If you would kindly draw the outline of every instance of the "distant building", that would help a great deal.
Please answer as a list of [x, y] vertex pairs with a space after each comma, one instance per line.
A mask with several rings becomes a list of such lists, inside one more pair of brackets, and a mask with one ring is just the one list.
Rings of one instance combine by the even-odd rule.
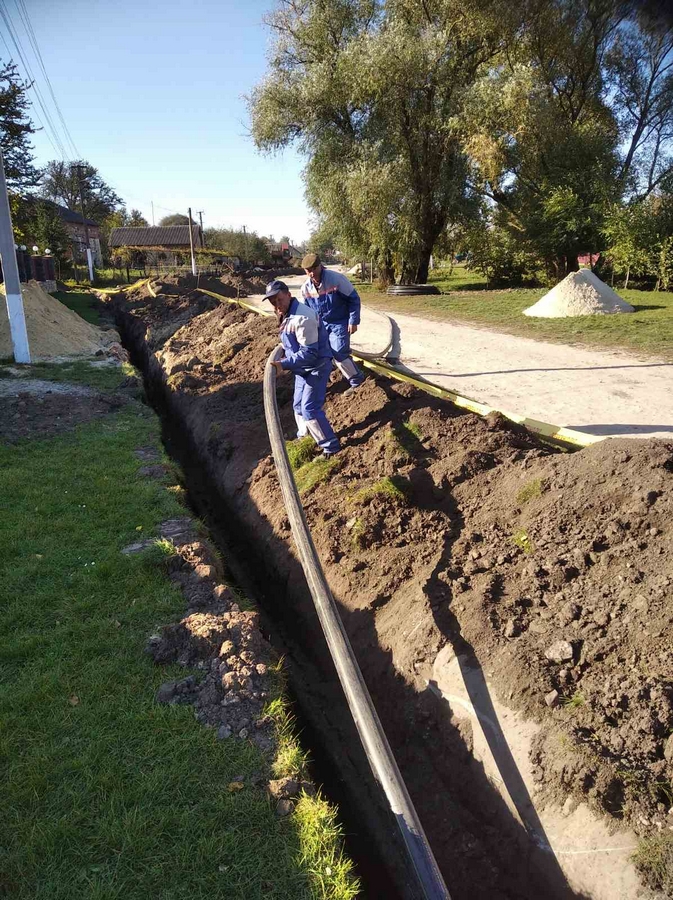
[[292, 258], [301, 258], [303, 255], [301, 251], [292, 245], [286, 242], [280, 243], [267, 241], [267, 247], [273, 263], [277, 265], [282, 264], [287, 265]]
[[[123, 249], [143, 253], [146, 257], [149, 264], [156, 265], [167, 262], [178, 265], [178, 256], [190, 252], [189, 224], [184, 225], [139, 227], [121, 227], [113, 229], [110, 235], [109, 246], [112, 251]], [[203, 237], [200, 227], [192, 224], [192, 236], [195, 249], [203, 248]]]

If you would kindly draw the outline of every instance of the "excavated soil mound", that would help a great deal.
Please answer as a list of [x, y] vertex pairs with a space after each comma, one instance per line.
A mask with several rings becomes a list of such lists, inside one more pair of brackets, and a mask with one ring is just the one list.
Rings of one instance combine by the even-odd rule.
[[523, 311], [525, 316], [550, 318], [634, 312], [634, 308], [620, 297], [615, 291], [602, 281], [589, 269], [583, 269], [571, 273], [531, 307]]
[[[488, 782], [477, 782], [469, 761], [470, 734], [428, 687], [438, 650], [448, 643], [483, 665], [502, 702], [545, 724], [534, 757], [541, 797], [581, 796], [616, 822], [627, 822], [642, 836], [671, 825], [673, 769], [673, 442], [610, 440], [573, 454], [560, 453], [497, 414], [482, 419], [405, 385], [371, 377], [353, 397], [342, 397], [345, 383], [333, 375], [326, 410], [345, 445], [332, 467], [302, 497], [312, 534], [365, 677], [434, 850], [457, 896], [486, 899], [540, 897], [545, 889], [524, 866], [511, 866], [522, 851]], [[283, 603], [303, 612], [302, 631], [307, 647], [322, 646], [301, 571], [296, 561], [264, 424], [261, 382], [266, 357], [278, 340], [274, 323], [226, 304], [205, 312], [193, 296], [131, 299], [120, 310], [130, 339], [140, 348], [149, 327], [152, 374], [168, 383], [171, 408], [189, 435], [204, 467], [282, 591]], [[288, 437], [293, 436], [292, 378], [279, 379], [278, 398]], [[201, 310], [159, 346], [155, 337], [159, 322], [186, 315], [190, 305]]]
[[[92, 355], [118, 341], [118, 335], [102, 331], [82, 318], [44, 290], [37, 282], [32, 281], [22, 286], [23, 302], [31, 356], [35, 361], [64, 356], [81, 356]], [[0, 300], [0, 358], [11, 357], [13, 353], [9, 323], [4, 292]]]

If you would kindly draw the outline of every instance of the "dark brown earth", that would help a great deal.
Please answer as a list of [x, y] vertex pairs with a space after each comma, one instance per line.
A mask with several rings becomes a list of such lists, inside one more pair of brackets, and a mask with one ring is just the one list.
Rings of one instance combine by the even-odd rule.
[[[405, 385], [370, 377], [354, 398], [343, 398], [344, 383], [333, 378], [326, 409], [345, 446], [328, 478], [303, 496], [307, 517], [324, 567], [364, 674], [429, 837], [455, 898], [540, 897], [547, 889], [532, 872], [511, 870], [520, 837], [487, 783], [476, 783], [469, 765], [469, 738], [428, 688], [436, 653], [448, 642], [482, 662], [501, 701], [546, 724], [535, 752], [536, 776], [548, 797], [584, 796], [607, 815], [645, 835], [671, 827], [673, 799], [673, 641], [671, 629], [673, 443], [611, 440], [573, 454], [560, 453], [497, 415], [482, 419]], [[274, 323], [230, 305], [211, 307], [195, 293], [149, 299], [139, 293], [118, 305], [127, 340], [139, 350], [147, 337], [152, 378], [165, 380], [171, 408], [192, 440], [195, 452], [240, 525], [260, 549], [260, 559], [303, 624], [305, 643], [324, 654], [301, 573], [295, 559], [263, 421], [261, 381], [265, 359], [278, 341]], [[292, 437], [291, 379], [279, 382], [278, 397], [288, 436]], [[392, 497], [372, 488], [384, 477], [392, 478], [402, 494]]]
[[[263, 712], [271, 691], [275, 694], [275, 682], [269, 672], [273, 662], [271, 648], [261, 635], [256, 612], [241, 610], [236, 597], [224, 582], [219, 559], [210, 546], [198, 537], [192, 519], [184, 518], [165, 522], [160, 533], [170, 540], [175, 552], [167, 559], [171, 580], [179, 586], [186, 602], [186, 613], [180, 621], [162, 626], [149, 640], [146, 649], [157, 664], [174, 663], [200, 672], [162, 684], [157, 693], [156, 702], [174, 704], [193, 704], [196, 717], [203, 725], [216, 729], [218, 738], [236, 737], [250, 740], [264, 751], [272, 751], [275, 745], [274, 725]], [[123, 550], [131, 553], [145, 548], [142, 542]]]
[[95, 390], [76, 387], [69, 389], [65, 386], [37, 380], [3, 379], [0, 383], [0, 441], [14, 443], [26, 439], [34, 439], [51, 437], [119, 409], [128, 399], [122, 394], [104, 394]]

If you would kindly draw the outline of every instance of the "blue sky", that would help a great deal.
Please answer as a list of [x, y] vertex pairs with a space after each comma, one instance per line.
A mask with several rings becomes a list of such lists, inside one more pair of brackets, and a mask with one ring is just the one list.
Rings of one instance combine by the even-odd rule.
[[[58, 101], [79, 154], [93, 164], [130, 206], [139, 208], [151, 223], [151, 200], [155, 205], [156, 221], [168, 211], [204, 210], [204, 225], [245, 226], [261, 234], [288, 235], [297, 242], [306, 238], [310, 230], [310, 212], [304, 200], [300, 157], [292, 150], [270, 157], [257, 153], [249, 137], [246, 106], [243, 97], [264, 76], [269, 34], [261, 20], [274, 1], [189, 0], [24, 0]], [[37, 161], [41, 164], [58, 156], [43, 131], [34, 137]], [[29, 46], [14, 0], [4, 0], [25, 47]], [[0, 32], [12, 49], [4, 22], [0, 21]], [[27, 57], [35, 72], [39, 71], [33, 56]], [[43, 96], [49, 96], [43, 81], [39, 81]], [[5, 46], [0, 42], [0, 54], [6, 58]]]

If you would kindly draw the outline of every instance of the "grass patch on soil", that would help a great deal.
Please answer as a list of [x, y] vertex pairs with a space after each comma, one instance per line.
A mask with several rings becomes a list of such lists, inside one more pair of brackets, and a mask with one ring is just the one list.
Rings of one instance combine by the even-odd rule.
[[657, 835], [641, 840], [632, 858], [636, 867], [642, 875], [647, 885], [654, 890], [664, 891], [667, 896], [673, 896], [673, 833], [665, 831]]
[[300, 494], [306, 494], [319, 484], [329, 479], [331, 473], [338, 464], [338, 460], [334, 458], [330, 459], [322, 457], [318, 457], [309, 462], [302, 464], [295, 472], [295, 480]]
[[480, 325], [494, 330], [552, 342], [587, 345], [609, 349], [619, 348], [633, 352], [673, 360], [673, 292], [632, 290], [623, 290], [617, 285], [617, 293], [636, 308], [633, 314], [575, 317], [563, 319], [541, 319], [522, 316], [523, 310], [538, 301], [549, 288], [489, 290], [476, 273], [470, 273], [458, 265], [451, 277], [441, 270], [432, 273], [430, 281], [449, 294], [396, 297], [372, 289], [371, 285], [363, 285], [358, 289], [364, 303], [394, 312], [407, 313], [439, 320]]
[[533, 543], [525, 529], [520, 528], [513, 534], [512, 539], [513, 543], [521, 549], [525, 554], [529, 555], [534, 551], [534, 547]]
[[[79, 384], [92, 387], [102, 391], [118, 389], [128, 375], [139, 375], [131, 363], [94, 365], [84, 360], [77, 360], [72, 362], [60, 363], [54, 363], [40, 362], [20, 367], [29, 377], [63, 383]], [[21, 381], [17, 378], [17, 387]]]
[[67, 307], [75, 312], [82, 318], [95, 326], [99, 326], [101, 322], [99, 311], [96, 307], [96, 300], [93, 294], [88, 291], [69, 290], [67, 291], [58, 291], [53, 294], [54, 297]]
[[374, 483], [357, 491], [350, 499], [354, 502], [362, 504], [368, 502], [377, 497], [381, 497], [399, 503], [406, 503], [407, 498], [408, 480], [398, 476], [385, 476]]
[[[185, 670], [156, 667], [143, 651], [148, 636], [158, 625], [176, 620], [184, 612], [184, 600], [167, 576], [165, 563], [173, 548], [159, 541], [144, 554], [123, 555], [120, 548], [154, 531], [161, 520], [185, 513], [173, 495], [156, 482], [138, 477], [135, 447], [160, 446], [158, 421], [146, 408], [131, 403], [118, 411], [56, 438], [0, 448], [3, 513], [0, 524], [2, 546], [0, 652], [0, 752], [5, 776], [1, 788], [3, 854], [0, 893], [21, 900], [142, 900], [146, 898], [225, 897], [235, 900], [313, 900], [350, 900], [357, 892], [332, 814], [320, 798], [301, 799], [298, 813], [281, 821], [262, 791], [250, 779], [267, 764], [254, 745], [234, 739], [217, 742], [214, 730], [197, 725], [191, 707], [155, 705], [153, 698], [158, 685]], [[284, 770], [303, 760], [287, 722], [280, 744], [285, 754]], [[231, 793], [226, 787], [243, 775], [245, 788]]]
[[563, 706], [567, 709], [578, 709], [585, 705], [586, 699], [584, 695], [580, 692], [576, 692], [571, 696], [562, 700]]
[[532, 500], [542, 495], [542, 483], [541, 479], [534, 479], [527, 483], [518, 493], [516, 499], [517, 504], [523, 505]]
[[305, 436], [305, 437], [285, 442], [292, 471], [296, 472], [300, 468], [313, 460], [316, 444], [311, 436]]
[[387, 434], [386, 439], [391, 456], [396, 459], [401, 460], [410, 460], [414, 458], [424, 449], [421, 442], [422, 438], [421, 432], [417, 425], [406, 420], [401, 423], [392, 427]]

